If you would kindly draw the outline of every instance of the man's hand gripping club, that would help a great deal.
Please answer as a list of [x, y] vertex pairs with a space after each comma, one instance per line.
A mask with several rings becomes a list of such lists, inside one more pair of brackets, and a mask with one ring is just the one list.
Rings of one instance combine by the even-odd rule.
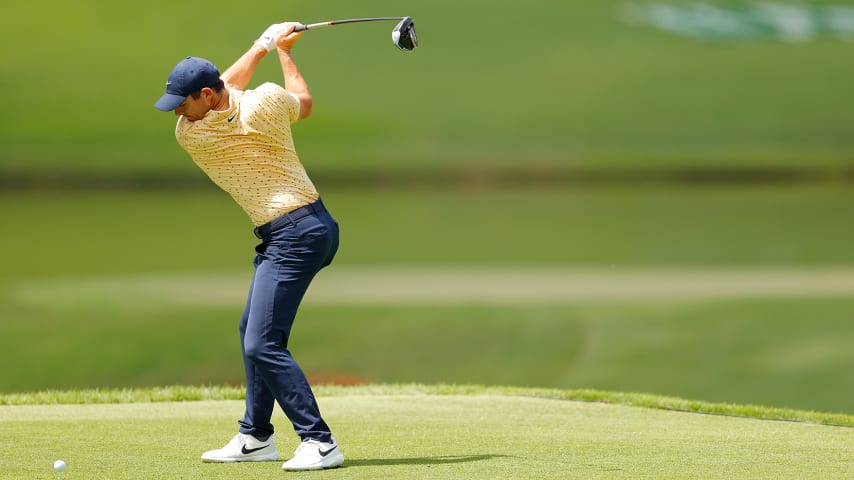
[[[269, 52], [279, 47], [289, 51], [298, 38], [302, 35], [302, 32], [294, 33], [294, 29], [302, 24], [294, 22], [285, 22], [283, 23], [273, 24], [268, 27], [255, 42], [264, 48]], [[282, 43], [278, 42], [282, 39]]]

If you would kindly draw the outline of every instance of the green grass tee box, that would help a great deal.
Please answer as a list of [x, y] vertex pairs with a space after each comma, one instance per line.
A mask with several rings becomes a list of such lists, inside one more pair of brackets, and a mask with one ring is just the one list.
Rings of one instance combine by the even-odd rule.
[[[739, 478], [844, 479], [854, 475], [851, 452], [854, 432], [851, 428], [683, 413], [599, 403], [586, 403], [501, 394], [436, 396], [390, 392], [383, 394], [352, 393], [319, 398], [320, 405], [347, 458], [345, 468], [305, 475], [314, 478], [382, 479], [455, 479], [478, 480], [533, 478], [543, 479], [590, 478]], [[63, 480], [99, 478], [122, 479], [265, 479], [284, 475], [278, 462], [226, 465], [201, 463], [198, 456], [206, 450], [220, 447], [233, 435], [244, 404], [238, 401], [206, 401], [178, 403], [10, 406], [0, 407], [0, 425], [5, 434], [0, 438], [0, 479], [53, 479], [52, 462], [61, 458], [69, 464]], [[298, 443], [283, 415], [276, 412], [277, 446], [284, 461]]]

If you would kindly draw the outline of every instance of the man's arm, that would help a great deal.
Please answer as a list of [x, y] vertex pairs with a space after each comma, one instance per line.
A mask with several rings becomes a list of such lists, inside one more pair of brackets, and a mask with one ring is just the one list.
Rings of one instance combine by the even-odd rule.
[[227, 87], [239, 90], [244, 90], [249, 83], [259, 62], [268, 53], [265, 47], [258, 43], [254, 43], [251, 48], [224, 72], [220, 76]]
[[282, 23], [270, 25], [253, 44], [251, 48], [223, 73], [219, 76], [227, 86], [239, 90], [244, 90], [251, 79], [258, 64], [265, 55], [270, 51], [277, 48], [276, 41], [281, 33], [285, 30], [286, 24]]
[[305, 31], [294, 33], [294, 28], [299, 24], [293, 23], [285, 24], [285, 28], [280, 34], [277, 39], [278, 53], [284, 77], [285, 88], [299, 99], [300, 105], [300, 112], [298, 120], [304, 119], [310, 115], [312, 110], [312, 97], [307, 85], [296, 65], [291, 54], [292, 47]]

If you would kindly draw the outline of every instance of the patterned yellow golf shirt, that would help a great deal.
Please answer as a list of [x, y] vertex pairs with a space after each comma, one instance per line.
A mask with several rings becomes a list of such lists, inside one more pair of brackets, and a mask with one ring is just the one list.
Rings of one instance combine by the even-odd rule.
[[318, 192], [306, 173], [295, 151], [290, 125], [298, 119], [300, 107], [298, 98], [279, 85], [266, 83], [253, 90], [229, 90], [229, 108], [223, 111], [210, 110], [202, 120], [191, 122], [180, 116], [176, 128], [176, 138], [198, 166], [220, 187], [232, 196], [247, 213], [256, 226], [262, 225], [294, 209], [311, 203], [319, 198]]

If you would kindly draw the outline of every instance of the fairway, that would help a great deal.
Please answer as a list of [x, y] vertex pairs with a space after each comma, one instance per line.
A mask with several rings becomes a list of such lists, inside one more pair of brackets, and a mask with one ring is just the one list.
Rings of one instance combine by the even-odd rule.
[[[854, 195], [846, 186], [782, 186], [773, 188], [727, 187], [689, 188], [629, 187], [507, 191], [485, 190], [331, 190], [325, 197], [341, 222], [343, 241], [336, 262], [316, 278], [295, 326], [293, 349], [309, 376], [317, 382], [390, 382], [465, 383], [646, 392], [707, 400], [854, 413], [854, 363], [852, 319], [854, 308], [854, 224], [850, 220]], [[22, 232], [40, 232], [44, 225], [39, 214], [61, 204], [64, 212], [50, 221], [63, 234], [60, 246], [52, 235], [11, 234], [0, 238], [0, 319], [0, 362], [9, 366], [0, 377], [0, 393], [23, 392], [55, 388], [144, 387], [162, 385], [243, 385], [243, 374], [236, 328], [251, 273], [252, 236], [244, 213], [221, 191], [192, 191], [39, 193], [6, 194], [0, 219]]]
[[[601, 478], [755, 478], [842, 479], [854, 476], [852, 428], [665, 411], [625, 406], [489, 393], [468, 395], [396, 394], [370, 394], [358, 389], [348, 392], [345, 388], [341, 394], [319, 397], [320, 404], [348, 459], [343, 469], [297, 475], [301, 478], [391, 479], [463, 479], [467, 480]], [[0, 452], [0, 479], [53, 479], [52, 461], [62, 458], [69, 466], [62, 479], [261, 479], [291, 477], [280, 470], [280, 462], [232, 465], [204, 464], [197, 458], [204, 450], [220, 446], [233, 434], [243, 406], [241, 401], [203, 401], [199, 402], [78, 405], [0, 406]], [[280, 428], [276, 444], [282, 457], [288, 457], [297, 444], [279, 411], [273, 420]]]

